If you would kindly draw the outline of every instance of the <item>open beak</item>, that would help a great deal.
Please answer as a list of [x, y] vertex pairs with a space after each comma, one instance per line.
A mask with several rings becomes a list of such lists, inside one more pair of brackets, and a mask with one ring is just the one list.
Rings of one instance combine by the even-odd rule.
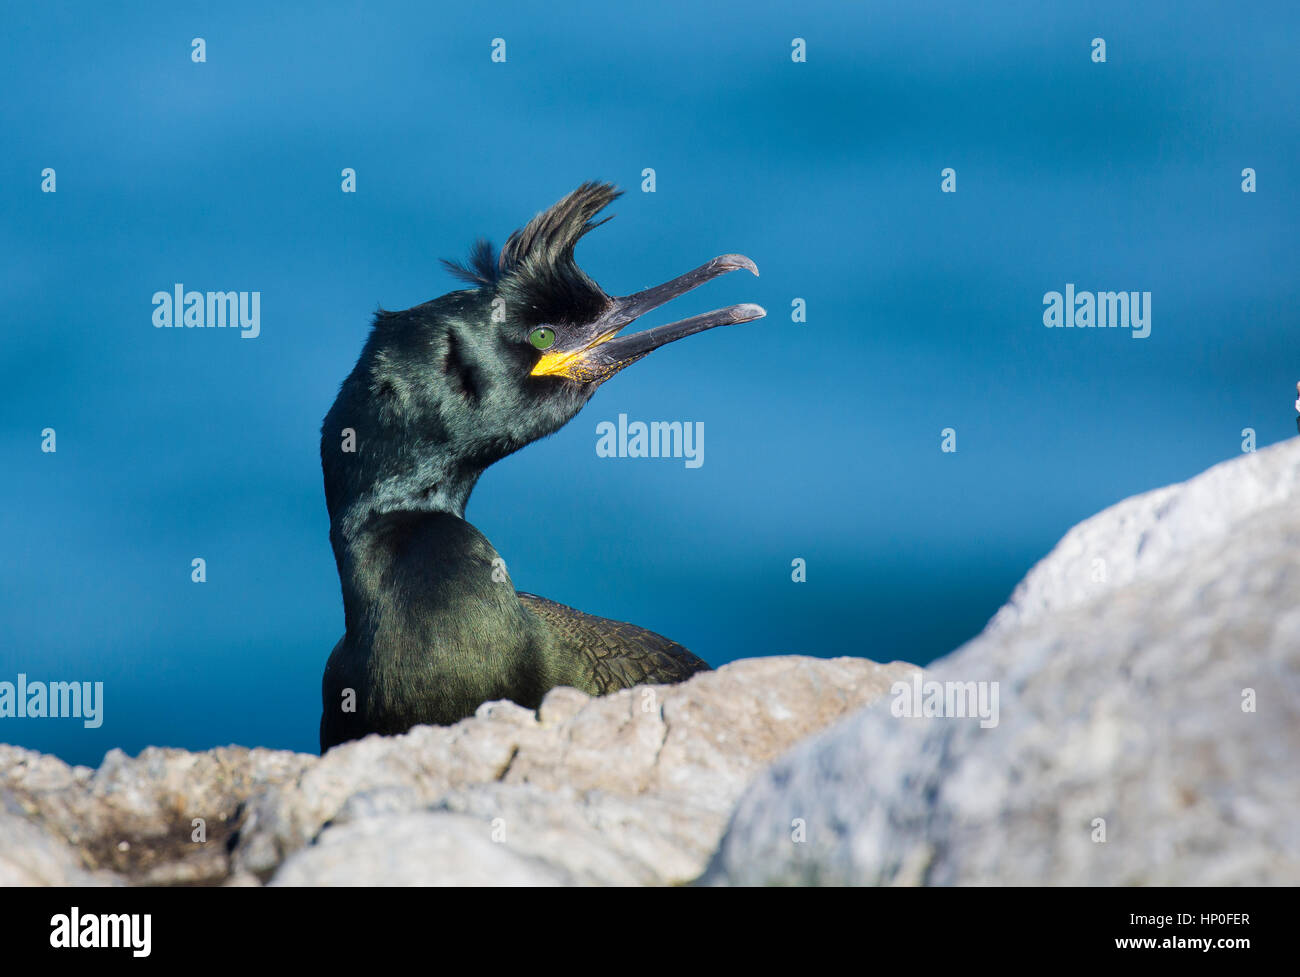
[[726, 273], [743, 268], [758, 276], [758, 269], [754, 262], [742, 254], [722, 255], [671, 281], [631, 295], [613, 299], [609, 308], [592, 327], [596, 337], [580, 348], [546, 350], [531, 372], [533, 376], [560, 376], [582, 382], [600, 382], [661, 346], [686, 336], [719, 326], [751, 321], [766, 316], [765, 309], [755, 304], [736, 305], [662, 325], [617, 339], [618, 332], [642, 315], [699, 286]]

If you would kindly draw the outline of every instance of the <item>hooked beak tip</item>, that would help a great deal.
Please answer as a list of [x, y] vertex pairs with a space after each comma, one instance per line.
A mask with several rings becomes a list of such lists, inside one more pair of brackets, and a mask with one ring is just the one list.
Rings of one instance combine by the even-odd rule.
[[759, 269], [753, 260], [744, 255], [738, 254], [728, 254], [716, 259], [718, 266], [728, 271], [743, 269], [750, 271], [756, 277], [760, 277]]

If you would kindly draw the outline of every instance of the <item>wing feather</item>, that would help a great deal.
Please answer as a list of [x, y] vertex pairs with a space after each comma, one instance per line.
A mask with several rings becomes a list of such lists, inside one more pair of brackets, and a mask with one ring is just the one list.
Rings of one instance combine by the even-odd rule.
[[525, 608], [542, 619], [562, 649], [578, 662], [588, 686], [582, 690], [599, 695], [641, 684], [663, 684], [680, 682], [699, 672], [711, 670], [708, 664], [682, 646], [645, 628], [588, 614], [532, 594], [520, 592], [519, 597]]

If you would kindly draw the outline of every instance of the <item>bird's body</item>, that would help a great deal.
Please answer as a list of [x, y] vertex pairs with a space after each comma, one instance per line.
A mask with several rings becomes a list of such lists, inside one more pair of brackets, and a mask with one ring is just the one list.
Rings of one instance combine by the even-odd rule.
[[380, 312], [363, 352], [322, 426], [322, 458], [333, 545], [343, 591], [346, 632], [329, 657], [322, 685], [321, 750], [370, 733], [395, 734], [422, 723], [450, 724], [472, 714], [482, 702], [505, 698], [535, 708], [549, 689], [565, 685], [596, 695], [642, 683], [679, 682], [709, 666], [680, 645], [636, 626], [589, 615], [541, 597], [516, 592], [497, 549], [463, 517], [469, 494], [486, 466], [567, 423], [606, 378], [665, 342], [704, 328], [760, 317], [757, 306], [740, 306], [614, 340], [614, 333], [647, 309], [733, 268], [753, 265], [738, 256], [725, 256], [670, 284], [622, 299], [610, 298], [572, 263], [573, 245], [593, 225], [590, 218], [617, 194], [608, 185], [586, 184], [511, 237], [495, 265], [488, 246], [480, 245], [472, 270], [457, 270], [479, 286], [397, 313]]
[[[370, 538], [358, 587], [345, 600], [349, 626], [327, 662], [323, 686], [322, 748], [372, 732], [395, 734], [419, 724], [449, 725], [473, 713], [482, 702], [504, 699], [535, 709], [547, 691], [563, 684], [596, 696], [644, 682], [677, 682], [709, 666], [679, 645], [643, 628], [589, 615], [541, 597], [515, 592], [491, 543], [468, 522], [451, 514], [404, 514], [383, 516]], [[344, 689], [356, 690], [355, 711], [329, 710], [329, 703], [342, 703]]]

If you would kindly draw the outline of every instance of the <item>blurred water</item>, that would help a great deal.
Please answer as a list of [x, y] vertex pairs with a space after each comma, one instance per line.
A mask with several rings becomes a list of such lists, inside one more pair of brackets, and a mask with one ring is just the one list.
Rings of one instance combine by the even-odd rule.
[[[93, 764], [112, 746], [240, 744], [314, 750], [322, 665], [343, 624], [317, 465], [319, 423], [358, 352], [374, 307], [404, 308], [456, 287], [436, 263], [485, 233], [496, 240], [585, 179], [609, 179], [627, 188], [614, 220], [583, 242], [578, 259], [612, 293], [630, 293], [730, 250], [750, 254], [764, 273], [716, 281], [645, 324], [745, 300], [766, 305], [767, 321], [706, 333], [660, 351], [607, 385], [571, 426], [489, 470], [468, 508], [524, 589], [664, 632], [712, 662], [786, 652], [929, 661], [978, 631], [1027, 569], [1076, 521], [1128, 495], [1187, 477], [1239, 451], [1243, 427], [1255, 428], [1260, 446], [1291, 435], [1297, 363], [1297, 7], [1184, 2], [1158, 11], [1128, 5], [836, 3], [547, 5], [310, 4], [288, 13], [245, 2], [122, 12], [87, 3], [8, 8], [0, 47], [3, 335], [0, 363], [0, 540], [0, 678], [103, 680], [106, 721], [93, 731], [72, 720], [0, 720], [0, 738]], [[262, 336], [152, 328], [151, 294], [180, 282], [191, 288], [261, 291]], [[1152, 292], [1152, 334], [1042, 328], [1043, 293], [1077, 288]], [[618, 417], [704, 422], [706, 464], [596, 457], [596, 425]], [[356, 168], [359, 193], [339, 192], [341, 168]], [[956, 169], [957, 194], [939, 193], [942, 168]], [[58, 193], [40, 193], [42, 168], [56, 168]], [[189, 582], [193, 557], [207, 560], [208, 583]], [[789, 581], [793, 558], [808, 560], [807, 584]], [[57, 454], [39, 451], [44, 427], [58, 430]], [[1258, 193], [1241, 193], [1242, 168], [1258, 171]], [[957, 429], [958, 452], [939, 452], [943, 428]], [[807, 63], [790, 61], [792, 38], [807, 39]], [[644, 167], [657, 170], [657, 193], [639, 192]], [[190, 62], [194, 36], [207, 40], [207, 63]], [[494, 37], [507, 40], [507, 63], [490, 62]], [[794, 298], [807, 300], [807, 324], [790, 322]], [[1089, 58], [1095, 36], [1107, 40], [1107, 63]], [[549, 499], [545, 520], [520, 499]]]

